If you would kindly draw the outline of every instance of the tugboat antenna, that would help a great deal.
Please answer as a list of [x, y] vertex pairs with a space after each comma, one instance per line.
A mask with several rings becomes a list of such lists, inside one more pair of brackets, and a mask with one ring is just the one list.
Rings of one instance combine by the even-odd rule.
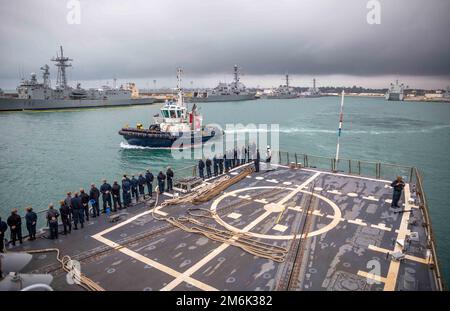
[[184, 107], [185, 105], [183, 99], [183, 97], [181, 85], [182, 78], [181, 77], [183, 70], [182, 72], [182, 68], [178, 67], [177, 70], [177, 81], [178, 101], [179, 105]]

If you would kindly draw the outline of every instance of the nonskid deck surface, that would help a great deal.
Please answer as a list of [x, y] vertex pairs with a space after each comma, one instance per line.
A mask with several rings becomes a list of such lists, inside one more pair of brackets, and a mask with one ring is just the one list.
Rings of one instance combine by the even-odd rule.
[[[220, 229], [243, 233], [255, 240], [283, 247], [288, 250], [283, 262], [256, 256], [236, 246], [212, 240], [201, 234], [187, 232], [163, 220], [154, 219], [149, 201], [126, 209], [120, 222], [112, 224], [103, 216], [97, 220], [89, 222], [85, 228], [54, 241], [43, 238], [23, 244], [23, 250], [58, 247], [63, 255], [68, 255], [81, 262], [81, 272], [107, 290], [373, 290], [434, 290], [434, 278], [430, 269], [420, 209], [409, 203], [410, 191], [408, 184], [401, 199], [405, 212], [395, 214], [390, 208], [392, 190], [386, 181], [305, 169], [294, 169], [278, 166], [273, 170], [253, 173], [227, 189], [211, 201], [199, 205], [183, 204], [156, 208], [156, 217], [187, 216], [188, 208], [201, 208], [216, 211], [213, 218], [195, 216], [198, 221]], [[51, 272], [55, 278], [52, 286], [58, 290], [80, 290], [80, 286], [67, 284], [66, 273], [60, 269], [53, 253], [34, 254], [25, 272]], [[420, 239], [407, 245], [406, 258], [399, 263], [386, 254], [402, 250], [397, 240], [403, 241], [410, 232], [417, 232]], [[240, 172], [239, 168], [229, 173], [232, 177]], [[159, 201], [170, 199], [171, 195], [163, 195]]]

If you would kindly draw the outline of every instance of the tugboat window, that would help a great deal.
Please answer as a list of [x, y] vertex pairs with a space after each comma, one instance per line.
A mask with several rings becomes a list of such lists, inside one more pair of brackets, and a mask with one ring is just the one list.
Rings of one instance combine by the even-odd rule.
[[176, 118], [175, 110], [170, 110], [170, 117], [172, 118]]

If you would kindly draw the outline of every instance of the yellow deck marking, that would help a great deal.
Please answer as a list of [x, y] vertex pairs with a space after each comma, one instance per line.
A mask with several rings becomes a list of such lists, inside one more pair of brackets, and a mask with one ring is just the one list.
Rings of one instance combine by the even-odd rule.
[[386, 279], [387, 278], [383, 277], [370, 273], [368, 273], [364, 271], [359, 270], [356, 274], [362, 277], [369, 278], [378, 282], [381, 282], [386, 283]]
[[285, 232], [286, 230], [287, 228], [288, 230], [288, 226], [285, 226], [280, 224], [276, 224], [272, 229], [280, 232]]
[[[384, 288], [384, 291], [394, 291], [396, 286], [397, 279], [400, 266], [400, 262], [391, 260]], [[405, 240], [408, 230], [408, 225], [410, 213], [402, 213], [402, 216], [399, 229], [398, 230], [398, 234], [395, 240]], [[405, 201], [406, 201], [405, 209], [407, 210], [411, 208], [411, 206], [408, 202], [410, 197], [410, 191], [409, 184], [406, 184], [404, 188]], [[393, 252], [398, 252], [402, 251], [402, 247], [395, 242], [395, 247]]]
[[[95, 235], [93, 238], [105, 244], [118, 251], [131, 257], [144, 263], [157, 269], [158, 270], [168, 274], [176, 278], [179, 277], [181, 273], [167, 266], [155, 261], [148, 258], [144, 256], [125, 247], [121, 247], [121, 245], [101, 236]], [[184, 281], [194, 286], [203, 290], [213, 291], [217, 291], [219, 290], [211, 286], [200, 281], [194, 279], [190, 277], [186, 277]]]
[[386, 225], [382, 223], [377, 224], [379, 225], [373, 225], [372, 223], [371, 227], [382, 230], [387, 231], [391, 231], [392, 229], [388, 227], [386, 227]]
[[226, 216], [233, 219], [237, 219], [241, 217], [243, 215], [238, 213], [233, 212], [229, 214]]
[[[183, 274], [165, 286], [162, 290], [166, 290], [165, 291], [174, 289], [178, 285], [200, 269], [211, 260], [230, 246], [230, 243], [225, 242], [203, 258], [184, 272]], [[250, 230], [270, 215], [273, 213], [269, 210], [270, 211], [266, 211], [245, 227], [241, 230], [237, 230], [240, 232], [248, 233]], [[284, 198], [276, 204], [283, 204], [299, 192], [303, 186], [310, 182], [321, 174], [318, 172], [312, 176], [300, 186], [293, 191]], [[211, 211], [215, 212], [216, 208], [219, 198], [214, 201], [211, 207]], [[233, 236], [229, 241], [234, 241], [238, 239], [238, 236]], [[226, 223], [222, 220], [216, 216], [216, 220], [220, 221], [219, 223]], [[238, 193], [243, 190], [247, 190], [244, 188], [233, 192]], [[232, 227], [234, 232], [237, 228]]]
[[[409, 255], [406, 254], [405, 257], [406, 260], [409, 260], [424, 264], [430, 264], [430, 259], [418, 257], [417, 256]], [[386, 254], [387, 253], [393, 253], [394, 251], [379, 247], [378, 247], [374, 245], [370, 245], [369, 244], [368, 249]]]
[[380, 200], [375, 197], [371, 195], [368, 196], [363, 196], [362, 199], [373, 201], [377, 202]]
[[363, 226], [367, 226], [367, 223], [363, 222], [362, 220], [357, 218], [357, 219], [352, 220], [350, 219], [346, 221], [349, 223], [355, 224]]

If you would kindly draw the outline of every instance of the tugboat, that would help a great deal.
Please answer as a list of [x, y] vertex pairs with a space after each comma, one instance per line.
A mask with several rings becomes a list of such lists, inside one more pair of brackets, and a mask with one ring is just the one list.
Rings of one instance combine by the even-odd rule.
[[136, 128], [126, 127], [122, 128], [119, 132], [130, 145], [158, 148], [189, 148], [200, 143], [204, 143], [214, 137], [222, 135], [223, 131], [217, 127], [213, 126], [202, 126], [202, 117], [197, 110], [195, 103], [189, 113], [183, 98], [183, 92], [181, 88], [181, 77], [182, 71], [179, 67], [177, 70], [177, 87], [178, 93], [176, 99], [166, 101], [161, 110], [161, 116], [158, 114], [154, 116], [154, 123], [146, 130], [141, 123], [137, 124]]

